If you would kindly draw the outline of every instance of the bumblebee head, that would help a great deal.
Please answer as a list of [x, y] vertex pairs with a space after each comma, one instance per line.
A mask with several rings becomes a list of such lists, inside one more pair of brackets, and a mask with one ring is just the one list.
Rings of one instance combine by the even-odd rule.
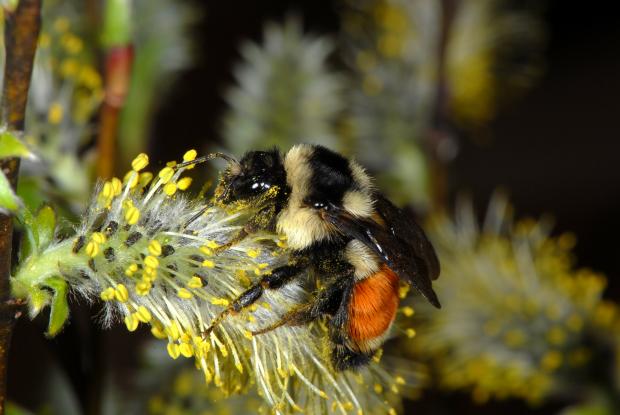
[[253, 151], [246, 153], [239, 162], [230, 163], [223, 175], [220, 185], [221, 189], [217, 197], [220, 202], [226, 204], [238, 201], [248, 200], [259, 196], [270, 189], [275, 186], [282, 188], [286, 187], [286, 175], [280, 153], [276, 149], [268, 151]]

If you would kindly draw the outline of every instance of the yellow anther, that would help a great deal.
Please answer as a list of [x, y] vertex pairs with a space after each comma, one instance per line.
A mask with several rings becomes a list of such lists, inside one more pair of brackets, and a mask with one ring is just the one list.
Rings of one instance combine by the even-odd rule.
[[64, 110], [62, 106], [59, 102], [53, 102], [50, 106], [48, 112], [48, 122], [53, 125], [57, 125], [58, 124], [62, 121], [64, 114]]
[[51, 40], [50, 36], [44, 33], [41, 33], [39, 37], [39, 47], [42, 48], [46, 48], [50, 46]]
[[404, 299], [407, 295], [410, 289], [408, 285], [403, 286], [399, 287], [399, 298]]
[[146, 257], [145, 256], [144, 263], [145, 265], [150, 268], [154, 269], [158, 267], [159, 263], [158, 259], [155, 257], [151, 255], [150, 255]]
[[126, 221], [129, 225], [133, 225], [137, 223], [140, 217], [140, 211], [134, 206], [130, 206], [127, 210], [125, 214], [125, 219]]
[[180, 288], [177, 292], [178, 297], [182, 298], [183, 299], [191, 299], [193, 296], [193, 294], [188, 290], [184, 288]]
[[405, 330], [405, 333], [407, 337], [411, 338], [415, 337], [416, 333], [416, 332], [413, 328], [409, 328]]
[[111, 183], [106, 181], [103, 186], [101, 193], [106, 199], [111, 198], [113, 195], [112, 187]]
[[414, 309], [411, 307], [407, 306], [402, 308], [402, 313], [407, 317], [411, 317], [414, 313]]
[[129, 314], [125, 317], [124, 321], [128, 331], [132, 332], [136, 330], [139, 324], [138, 320], [134, 314]]
[[109, 301], [115, 298], [115, 292], [114, 288], [110, 287], [108, 287], [100, 293], [100, 298], [104, 301]]
[[167, 336], [161, 328], [157, 326], [153, 326], [151, 329], [151, 333], [155, 338], [159, 339], [163, 339], [167, 338]]
[[85, 250], [88, 256], [92, 258], [96, 257], [98, 255], [99, 251], [99, 244], [98, 244], [94, 241], [90, 241], [87, 245]]
[[179, 345], [175, 343], [168, 343], [167, 349], [168, 353], [172, 359], [176, 359], [179, 357], [180, 353]]
[[561, 353], [557, 351], [553, 350], [546, 353], [542, 358], [541, 362], [541, 366], [543, 370], [551, 372], [558, 368], [562, 363], [563, 357]]
[[383, 392], [383, 388], [381, 384], [377, 383], [374, 386], [374, 390], [377, 394], [381, 394]]
[[189, 149], [183, 156], [183, 161], [186, 162], [191, 161], [195, 159], [197, 155], [197, 151], [194, 149]]
[[139, 173], [139, 180], [140, 186], [144, 187], [150, 183], [153, 177], [153, 174], [149, 172]]
[[173, 321], [169, 326], [167, 326], [165, 330], [168, 335], [172, 340], [176, 341], [180, 338], [181, 332], [181, 331], [177, 322]]
[[149, 253], [154, 256], [160, 256], [162, 252], [162, 247], [159, 241], [155, 240], [151, 240], [149, 243], [148, 248]]
[[206, 246], [202, 246], [198, 249], [200, 249], [200, 251], [206, 255], [210, 256], [213, 255], [213, 250], [210, 248]]
[[132, 263], [127, 267], [125, 271], [125, 275], [130, 276], [132, 276], [138, 269], [138, 265], [134, 263]]
[[115, 288], [115, 297], [117, 301], [121, 302], [125, 302], [128, 300], [129, 296], [128, 290], [124, 284], [117, 284]]
[[143, 323], [147, 323], [151, 321], [152, 317], [151, 313], [150, 312], [145, 306], [141, 305], [140, 305], [137, 310], [135, 314], [135, 315], [139, 321]]
[[246, 252], [249, 257], [254, 258], [258, 257], [260, 253], [261, 252], [257, 249], [250, 249]]
[[178, 189], [183, 191], [186, 190], [190, 186], [192, 182], [192, 178], [190, 177], [182, 177], [177, 183], [177, 187], [180, 188]]
[[99, 232], [95, 232], [91, 235], [91, 239], [95, 242], [99, 244], [102, 244], [106, 242], [106, 237], [103, 233]]
[[229, 306], [229, 300], [222, 298], [213, 298], [210, 300], [213, 305]]
[[277, 244], [278, 247], [282, 248], [286, 248], [287, 246], [287, 242], [285, 241], [278, 241]]
[[206, 259], [202, 262], [202, 266], [209, 268], [213, 268], [215, 267], [215, 263], [213, 261]]
[[145, 168], [149, 163], [149, 159], [148, 155], [144, 153], [140, 153], [132, 162], [131, 165], [133, 170], [137, 172]]
[[189, 281], [187, 284], [188, 287], [194, 289], [200, 288], [203, 286], [201, 278], [197, 277], [198, 276], [193, 276]]
[[187, 343], [182, 343], [179, 347], [180, 354], [187, 358], [192, 357], [194, 353], [193, 346]]
[[174, 174], [174, 169], [170, 167], [165, 167], [159, 172], [158, 176], [162, 182], [163, 184], [168, 183]]
[[212, 249], [216, 249], [220, 247], [220, 245], [216, 242], [212, 240], [208, 240], [206, 244], [206, 246]]
[[173, 196], [176, 192], [177, 190], [177, 186], [174, 182], [170, 182], [165, 185], [164, 185], [163, 189], [164, 193], [169, 196]]
[[258, 263], [258, 268], [262, 270], [266, 269], [269, 265], [268, 263], [260, 263], [259, 265]]
[[166, 166], [169, 167], [174, 168], [177, 164], [177, 162], [173, 160], [174, 161], [170, 161], [166, 162]]
[[122, 190], [122, 184], [121, 180], [115, 177], [110, 181], [114, 197], [115, 196], [117, 196], [121, 194]]
[[152, 284], [149, 282], [145, 281], [141, 281], [136, 284], [136, 293], [139, 295], [144, 296], [149, 294], [151, 287], [152, 289]]
[[396, 376], [395, 379], [396, 384], [401, 385], [405, 385], [406, 383], [405, 379], [401, 376]]
[[139, 175], [140, 174], [135, 171], [132, 170], [125, 174], [125, 175], [123, 179], [123, 183], [126, 183], [131, 189], [135, 188], [138, 183], [138, 179]]

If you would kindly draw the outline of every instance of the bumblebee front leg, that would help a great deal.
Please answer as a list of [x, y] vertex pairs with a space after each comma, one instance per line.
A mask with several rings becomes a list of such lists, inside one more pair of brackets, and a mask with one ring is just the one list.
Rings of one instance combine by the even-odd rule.
[[238, 243], [239, 243], [248, 236], [260, 230], [269, 229], [275, 216], [275, 208], [271, 207], [261, 210], [249, 219], [246, 225], [230, 240], [224, 244], [218, 247], [214, 251], [216, 254], [227, 250]]
[[228, 314], [237, 313], [256, 302], [262, 295], [266, 289], [277, 289], [289, 282], [295, 277], [301, 273], [305, 267], [301, 264], [281, 266], [275, 269], [268, 275], [263, 276], [260, 280], [241, 294], [221, 313], [217, 316], [203, 334], [203, 338], [210, 333]]

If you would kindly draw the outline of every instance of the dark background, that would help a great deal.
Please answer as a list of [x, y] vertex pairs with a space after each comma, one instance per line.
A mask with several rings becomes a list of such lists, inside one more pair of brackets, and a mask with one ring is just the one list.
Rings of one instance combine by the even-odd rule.
[[[503, 110], [490, 127], [491, 139], [482, 144], [461, 136], [459, 155], [449, 167], [452, 196], [458, 191], [469, 191], [482, 213], [492, 192], [499, 186], [507, 190], [519, 216], [538, 216], [549, 212], [555, 217], [557, 232], [574, 231], [578, 238], [576, 253], [579, 264], [605, 273], [609, 279], [608, 297], [620, 300], [620, 215], [620, 137], [617, 120], [620, 116], [620, 21], [611, 1], [558, 1], [549, 1], [545, 17], [548, 32], [545, 75], [524, 97]], [[339, 31], [338, 2], [326, 0], [290, 1], [208, 1], [194, 0], [206, 12], [195, 28], [197, 58], [195, 66], [184, 73], [158, 115], [153, 131], [153, 157], [159, 159], [176, 159], [189, 147], [203, 148], [219, 138], [221, 116], [225, 107], [222, 94], [232, 83], [231, 68], [239, 60], [238, 47], [244, 39], [260, 40], [264, 21], [279, 21], [292, 11], [301, 16], [307, 29], [316, 33], [335, 34]], [[96, 388], [110, 361], [122, 371], [139, 358], [131, 343], [136, 339], [122, 328], [102, 333], [90, 325], [88, 315], [93, 312], [85, 309], [83, 322], [75, 319], [60, 337], [51, 341], [42, 338], [43, 327], [34, 327], [24, 318], [17, 324], [11, 357], [9, 395], [25, 405], [39, 400], [34, 374], [41, 373], [54, 361], [67, 367], [84, 405], [92, 409], [96, 404]], [[408, 406], [412, 413], [470, 413], [487, 414], [548, 413], [558, 409], [553, 406], [533, 409], [512, 401], [476, 408], [465, 395], [425, 396], [422, 401]], [[88, 357], [98, 356], [93, 364]]]

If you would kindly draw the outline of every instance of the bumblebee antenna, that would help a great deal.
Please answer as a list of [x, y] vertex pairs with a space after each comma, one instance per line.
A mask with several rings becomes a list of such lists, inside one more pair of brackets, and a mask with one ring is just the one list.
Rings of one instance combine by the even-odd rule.
[[220, 158], [225, 160], [231, 165], [235, 166], [239, 166], [240, 163], [233, 157], [224, 153], [218, 152], [214, 152], [216, 153], [211, 153], [193, 160], [187, 161], [176, 165], [175, 168], [180, 168], [192, 165], [200, 164], [205, 162], [216, 158]]

